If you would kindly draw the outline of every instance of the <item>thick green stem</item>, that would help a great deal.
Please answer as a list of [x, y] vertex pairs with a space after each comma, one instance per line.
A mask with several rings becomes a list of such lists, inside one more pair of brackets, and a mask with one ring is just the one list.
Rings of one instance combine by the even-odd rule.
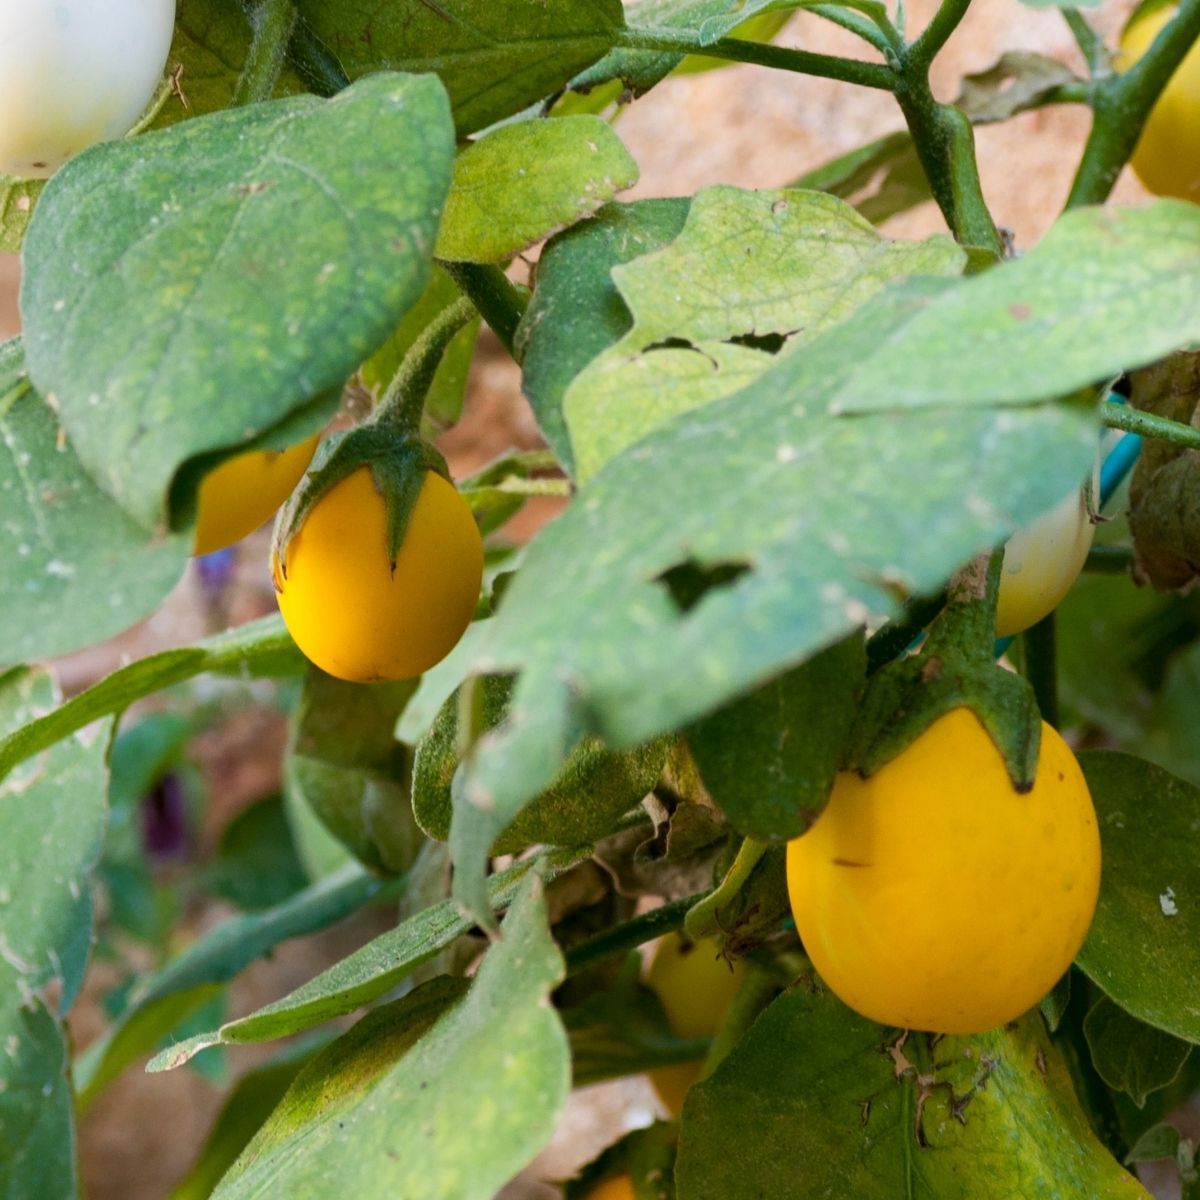
[[253, 30], [253, 36], [244, 66], [232, 98], [232, 105], [236, 107], [271, 99], [283, 67], [297, 17], [294, 0], [258, 0], [247, 8], [247, 15]]
[[301, 16], [296, 22], [287, 50], [289, 62], [296, 71], [316, 94], [327, 98], [335, 95], [350, 85], [350, 81], [336, 55], [315, 34]]
[[419, 432], [426, 398], [448, 346], [453, 339], [476, 315], [476, 308], [468, 298], [463, 297], [442, 311], [425, 329], [409, 349], [376, 409], [374, 420], [393, 425], [414, 434]]
[[953, 235], [962, 245], [987, 251], [999, 259], [1005, 255], [1005, 245], [984, 199], [975, 153], [973, 129], [969, 120], [958, 108], [937, 102], [930, 91], [925, 68], [911, 59], [906, 60], [903, 78], [896, 95], [935, 198]]
[[1109, 195], [1121, 171], [1132, 155], [1146, 120], [1170, 78], [1200, 35], [1200, 0], [1181, 0], [1177, 14], [1161, 31], [1145, 54], [1125, 72], [1097, 81], [1092, 98], [1093, 126], [1066, 205], [1068, 209], [1085, 205], [1102, 203]]
[[733, 38], [723, 38], [709, 44], [702, 44], [694, 34], [669, 29], [631, 28], [618, 33], [618, 45], [628, 49], [694, 55], [753, 64], [787, 71], [840, 80], [886, 91], [893, 90], [897, 77], [889, 66]]
[[1168, 442], [1186, 449], [1200, 449], [1200, 429], [1163, 417], [1107, 400], [1101, 407], [1101, 419], [1105, 426]]
[[528, 302], [527, 293], [513, 284], [498, 267], [486, 265], [442, 261], [441, 265], [471, 302], [508, 351], [519, 362], [519, 357], [515, 345], [515, 334]]

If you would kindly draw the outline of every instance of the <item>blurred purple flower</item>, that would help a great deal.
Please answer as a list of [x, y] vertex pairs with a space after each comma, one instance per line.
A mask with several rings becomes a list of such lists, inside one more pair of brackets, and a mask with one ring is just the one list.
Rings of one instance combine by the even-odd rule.
[[196, 558], [196, 564], [202, 588], [210, 594], [219, 594], [232, 578], [236, 562], [236, 548], [230, 547]]
[[184, 790], [178, 776], [168, 772], [143, 799], [140, 810], [140, 817], [143, 849], [149, 858], [160, 860], [175, 859], [184, 855], [188, 848], [188, 825]]

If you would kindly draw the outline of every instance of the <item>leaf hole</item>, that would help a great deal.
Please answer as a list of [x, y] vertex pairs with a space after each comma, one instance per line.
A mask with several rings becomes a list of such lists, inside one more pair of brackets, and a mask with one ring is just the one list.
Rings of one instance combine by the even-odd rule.
[[685, 614], [691, 611], [703, 598], [713, 591], [731, 587], [752, 568], [745, 560], [731, 560], [705, 564], [690, 558], [664, 571], [655, 580], [664, 586], [679, 612]]

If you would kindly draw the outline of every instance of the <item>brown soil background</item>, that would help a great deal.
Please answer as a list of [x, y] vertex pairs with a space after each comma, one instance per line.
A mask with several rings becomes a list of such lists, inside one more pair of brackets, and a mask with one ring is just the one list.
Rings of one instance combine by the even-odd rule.
[[[756, 188], [784, 185], [824, 161], [902, 125], [891, 97], [840, 84], [743, 66], [670, 80], [627, 111], [617, 126], [643, 170], [633, 196], [683, 195], [718, 182]], [[220, 1104], [220, 1092], [188, 1070], [150, 1077], [134, 1068], [99, 1100], [82, 1124], [83, 1171], [90, 1200], [157, 1200], [185, 1174]], [[997, 221], [1025, 248], [1037, 240], [1060, 211], [1089, 124], [1086, 110], [1066, 107], [1031, 113], [978, 132], [979, 155], [985, 191]], [[189, 576], [158, 614], [124, 636], [56, 663], [65, 690], [75, 692], [131, 656], [181, 644], [230, 621], [240, 621], [272, 609], [261, 536], [241, 548], [236, 582], [222, 611], [214, 612]], [[529, 1171], [500, 1194], [507, 1200], [539, 1200], [559, 1194], [540, 1180], [563, 1178], [626, 1130], [649, 1121], [656, 1111], [653, 1095], [641, 1079], [576, 1092], [556, 1138]], [[1058, 12], [1030, 10], [1014, 0], [979, 0], [938, 61], [934, 83], [940, 98], [952, 99], [964, 74], [988, 68], [1007, 49], [1039, 50], [1083, 70], [1078, 53]], [[276, 788], [283, 733], [279, 717], [256, 710], [235, 713], [196, 748], [208, 785], [207, 839], [250, 801]], [[514, 366], [486, 334], [473, 369], [466, 419], [445, 438], [444, 448], [457, 474], [472, 470], [511, 446], [534, 446], [539, 439]], [[287, 992], [375, 933], [382, 918], [363, 917], [319, 937], [290, 943], [246, 973], [232, 988], [232, 1013], [246, 1012]], [[782, 44], [859, 55], [859, 44], [849, 35], [809, 15], [800, 15], [777, 40]], [[103, 1028], [98, 999], [115, 981], [111, 966], [94, 967], [87, 993], [71, 1018], [72, 1035], [84, 1046]], [[18, 330], [17, 260], [0, 255], [0, 337]], [[929, 203], [884, 227], [894, 236], [919, 237], [945, 229], [936, 207]], [[1122, 0], [1091, 15], [1112, 41], [1131, 4]], [[522, 538], [553, 512], [552, 504], [531, 507], [508, 531]], [[186, 933], [195, 936], [229, 914], [213, 905], [189, 916]], [[1145, 195], [1127, 171], [1117, 189], [1116, 200], [1135, 203]], [[909, 27], [920, 29], [935, 6], [928, 0], [913, 0]], [[231, 1057], [235, 1070], [245, 1069], [265, 1053], [244, 1047]]]

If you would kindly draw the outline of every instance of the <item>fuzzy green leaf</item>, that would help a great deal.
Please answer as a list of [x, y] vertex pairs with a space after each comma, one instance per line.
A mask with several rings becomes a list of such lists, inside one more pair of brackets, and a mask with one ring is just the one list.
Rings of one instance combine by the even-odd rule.
[[1192, 1043], [1200, 1043], [1200, 865], [1194, 852], [1195, 831], [1200, 820], [1200, 789], [1141, 759], [1117, 752], [1089, 751], [1079, 756], [1097, 809], [1103, 852], [1101, 895], [1091, 929], [1076, 962], [1125, 1011], [1144, 1022]]
[[462, 134], [482, 129], [557, 91], [574, 75], [606, 52], [624, 23], [621, 0], [395, 0], [384, 7], [361, 0], [300, 0], [299, 10], [313, 31], [336, 55], [351, 78], [378, 71], [437, 72], [451, 98], [457, 130]]
[[612, 279], [612, 267], [660, 249], [682, 230], [691, 202], [685, 198], [607, 205], [593, 218], [552, 239], [539, 258], [536, 289], [517, 332], [517, 343], [523, 367], [523, 390], [530, 399], [543, 434], [566, 470], [573, 469], [571, 446], [562, 412], [562, 400], [571, 382], [589, 362], [628, 331], [633, 320]]
[[1171, 1084], [1178, 1076], [1191, 1050], [1191, 1045], [1132, 1017], [1108, 998], [1101, 996], [1088, 1012], [1084, 1022], [1084, 1030], [1096, 1070], [1109, 1086], [1124, 1092], [1140, 1107], [1144, 1105], [1148, 1095]]
[[435, 79], [382, 74], [363, 81], [329, 101], [299, 97], [214, 114], [127, 141], [95, 148], [63, 168], [48, 185], [26, 240], [22, 300], [29, 374], [42, 393], [54, 395], [73, 447], [87, 471], [146, 529], [188, 516], [199, 471], [213, 462], [204, 459], [176, 478], [187, 460], [254, 442], [309, 412], [306, 429], [288, 427], [297, 438], [325, 421], [328, 406], [313, 401], [339, 389], [347, 376], [388, 337], [423, 289], [452, 166], [453, 136], [445, 94]]
[[[379, 937], [280, 1000], [209, 1033], [200, 1034], [161, 1053], [147, 1067], [151, 1072], [179, 1067], [204, 1048], [223, 1043], [266, 1041], [299, 1032], [353, 1011], [384, 994], [473, 927], [474, 922], [448, 900], [427, 908]], [[583, 858], [581, 851], [555, 851], [519, 863], [492, 877], [488, 895], [493, 908], [502, 909], [511, 904], [530, 869], [537, 869], [548, 880]]]
[[773, 1003], [710, 1078], [691, 1089], [685, 1106], [676, 1172], [677, 1187], [690, 1200], [805, 1200], [820, 1195], [923, 1200], [1010, 1200], [1017, 1196], [1053, 1200], [1147, 1200], [1148, 1194], [1101, 1146], [1077, 1103], [1069, 1074], [1036, 1013], [1005, 1029], [974, 1037], [950, 1037], [931, 1045], [926, 1034], [901, 1037], [857, 1016], [808, 978]]
[[633, 185], [639, 176], [636, 163], [610, 126], [595, 116], [581, 115], [502, 126], [469, 146], [456, 160], [453, 180], [435, 250], [440, 259], [499, 264], [563, 228], [591, 215], [620, 191]]
[[21, 342], [17, 339], [0, 347], [0, 557], [6, 565], [0, 575], [0, 665], [49, 658], [110, 637], [153, 610], [177, 582], [191, 547], [188, 538], [155, 536], [133, 521], [82, 468], [54, 413], [26, 380]]
[[695, 196], [682, 232], [664, 249], [612, 268], [613, 281], [633, 316], [633, 326], [618, 342], [598, 355], [570, 386], [562, 403], [579, 478], [587, 478], [609, 459], [672, 416], [740, 389], [820, 330], [839, 321], [896, 278], [911, 275], [958, 275], [966, 262], [960, 249], [942, 235], [921, 243], [884, 240], [852, 207], [826, 193], [783, 190], [756, 192], [718, 186]]
[[[80, 991], [92, 941], [91, 874], [101, 855], [107, 814], [106, 777], [107, 728], [89, 738], [58, 746], [0, 784], [0, 950], [0, 1147], [0, 1194], [20, 1200], [70, 1200], [77, 1192], [73, 1097], [69, 1080], [69, 1059], [59, 1015], [67, 1011]], [[0, 676], [0, 728], [21, 723], [54, 703], [53, 683], [45, 673], [19, 669]]]
[[413, 1029], [412, 1011], [428, 993], [455, 995], [459, 981], [442, 978], [389, 1007], [372, 1013], [303, 1072], [278, 1109], [214, 1194], [222, 1200], [285, 1196], [299, 1198], [346, 1194], [366, 1199], [404, 1196], [405, 1200], [491, 1200], [499, 1188], [528, 1163], [552, 1134], [571, 1087], [567, 1038], [548, 996], [563, 974], [563, 960], [550, 935], [541, 880], [534, 874], [523, 882], [503, 926], [501, 939], [488, 951], [465, 996], [437, 1018], [428, 1030]]

